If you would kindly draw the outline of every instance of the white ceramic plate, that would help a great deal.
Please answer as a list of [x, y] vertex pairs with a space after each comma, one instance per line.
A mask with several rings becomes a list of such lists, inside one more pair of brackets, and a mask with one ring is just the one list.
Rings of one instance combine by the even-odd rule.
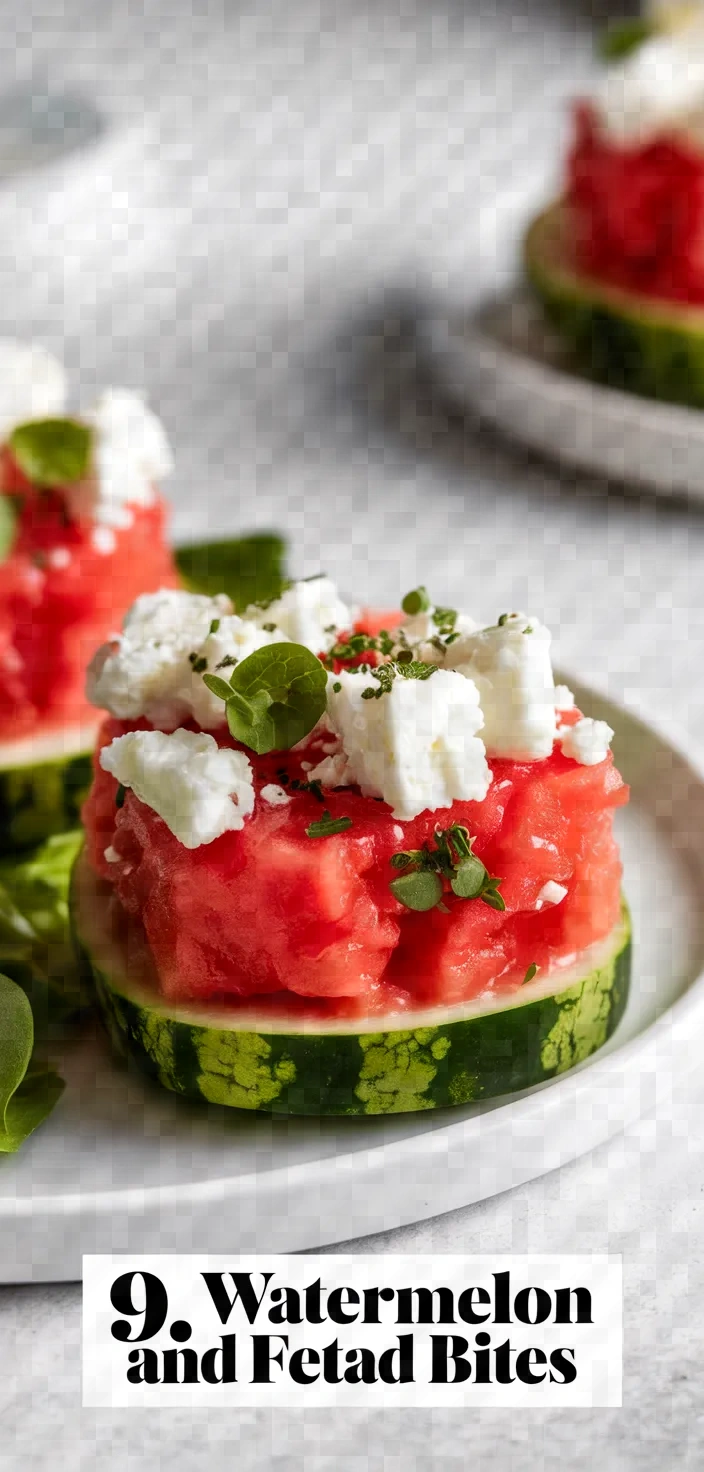
[[668, 494], [688, 495], [704, 500], [704, 412], [645, 399], [589, 382], [572, 371], [564, 346], [546, 324], [539, 307], [521, 289], [484, 307], [470, 318], [431, 317], [421, 327], [422, 342], [443, 390], [454, 402], [528, 447], [570, 466]]
[[580, 705], [615, 727], [615, 756], [632, 789], [632, 804], [619, 815], [627, 891], [634, 917], [634, 976], [625, 1018], [608, 1046], [580, 1069], [523, 1094], [459, 1109], [364, 1120], [283, 1120], [216, 1109], [196, 1110], [115, 1066], [98, 1035], [81, 1042], [63, 1062], [68, 1088], [54, 1115], [17, 1156], [0, 1159], [0, 1278], [6, 1282], [80, 1278], [82, 1253], [101, 1251], [288, 1251], [314, 1247], [401, 1225], [480, 1200], [548, 1171], [599, 1144], [651, 1106], [657, 1067], [683, 1067], [700, 1049], [704, 1025], [704, 779], [667, 743], [623, 710], [571, 683]]

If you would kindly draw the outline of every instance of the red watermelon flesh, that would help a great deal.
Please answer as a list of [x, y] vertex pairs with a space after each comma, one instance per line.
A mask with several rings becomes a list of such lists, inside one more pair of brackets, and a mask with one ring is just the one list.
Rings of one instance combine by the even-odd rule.
[[[158, 816], [128, 791], [121, 809], [115, 806], [116, 782], [96, 764], [94, 786], [83, 813], [90, 857], [96, 870], [111, 881], [123, 906], [143, 923], [165, 997], [239, 1002], [256, 995], [259, 1005], [274, 1006], [287, 997], [313, 1014], [350, 1015], [461, 1002], [485, 990], [517, 987], [532, 964], [550, 968], [608, 934], [619, 918], [621, 865], [612, 833], [613, 812], [629, 795], [610, 757], [593, 767], [580, 766], [555, 747], [552, 757], [535, 763], [491, 762], [494, 778], [484, 803], [462, 802], [399, 824], [386, 804], [350, 788], [324, 793], [324, 804], [333, 817], [351, 816], [353, 828], [328, 838], [308, 838], [305, 830], [323, 811], [313, 792], [299, 788], [330, 735], [314, 736], [306, 750], [258, 758], [250, 752], [257, 794], [267, 783], [284, 783], [292, 797], [287, 805], [272, 806], [259, 796], [243, 829], [195, 850], [185, 850]], [[392, 853], [433, 844], [435, 828], [466, 825], [490, 874], [500, 876], [506, 912], [445, 894], [446, 909], [417, 914], [402, 907], [390, 891]], [[551, 879], [569, 891], [560, 904], [535, 909], [542, 887]], [[106, 721], [100, 741], [106, 743], [135, 724]], [[221, 746], [234, 744], [225, 728], [216, 735]]]
[[576, 267], [601, 281], [645, 295], [689, 303], [704, 303], [704, 153], [675, 131], [625, 145], [613, 139], [602, 129], [592, 104], [582, 103], [575, 109], [575, 134], [567, 165], [566, 193], [571, 212]]
[[177, 587], [179, 579], [166, 540], [167, 504], [159, 498], [152, 506], [131, 508], [131, 526], [115, 529], [69, 521], [59, 494], [33, 491], [5, 452], [0, 458], [0, 491], [16, 496], [24, 489], [15, 539], [10, 553], [3, 564], [0, 591], [0, 742], [43, 733], [71, 725], [94, 724], [97, 715], [85, 698], [85, 669], [96, 648], [120, 627], [125, 613], [138, 594], [161, 587]]

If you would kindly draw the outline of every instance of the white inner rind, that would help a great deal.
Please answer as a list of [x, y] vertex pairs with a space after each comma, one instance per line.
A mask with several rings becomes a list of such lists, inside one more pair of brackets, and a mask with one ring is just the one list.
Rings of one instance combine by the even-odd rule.
[[512, 1009], [562, 993], [605, 965], [622, 949], [631, 930], [626, 910], [611, 934], [584, 950], [571, 966], [556, 966], [520, 988], [499, 994], [487, 991], [470, 1001], [451, 1006], [376, 1014], [366, 1018], [304, 1018], [295, 1010], [288, 1017], [282, 1009], [273, 1014], [251, 1007], [226, 1007], [200, 1003], [174, 1004], [163, 998], [151, 987], [129, 976], [128, 943], [110, 933], [107, 903], [112, 890], [95, 876], [84, 853], [79, 856], [74, 873], [72, 903], [75, 929], [79, 940], [98, 970], [110, 979], [111, 989], [131, 1002], [172, 1021], [215, 1030], [252, 1032], [268, 1035], [315, 1035], [376, 1033], [442, 1026]]
[[90, 754], [95, 748], [100, 721], [91, 724], [59, 727], [38, 736], [31, 735], [16, 741], [0, 743], [0, 771], [43, 765], [50, 762], [59, 761], [83, 754]]

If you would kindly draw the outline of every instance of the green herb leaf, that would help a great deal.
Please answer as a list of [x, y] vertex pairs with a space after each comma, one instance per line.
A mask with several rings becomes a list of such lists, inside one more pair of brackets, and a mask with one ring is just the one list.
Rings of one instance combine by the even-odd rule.
[[69, 932], [68, 897], [71, 868], [82, 843], [82, 832], [74, 831], [53, 836], [27, 856], [3, 860], [0, 864], [0, 970], [23, 989], [31, 1001], [36, 1029], [43, 1031], [51, 1024], [69, 1021], [90, 1005], [90, 997], [79, 974]]
[[251, 604], [269, 602], [279, 597], [286, 583], [284, 568], [285, 564], [286, 544], [279, 535], [272, 533], [255, 533], [239, 539], [192, 545], [177, 548], [175, 554], [177, 566], [186, 586], [192, 590], [213, 596], [224, 592], [231, 598], [236, 612], [241, 613]]
[[224, 701], [228, 701], [232, 694], [232, 689], [229, 683], [217, 675], [207, 673], [203, 675], [203, 680], [208, 689], [217, 697]]
[[8, 977], [0, 974], [0, 1153], [14, 1152], [52, 1109], [63, 1087], [62, 1081], [51, 1071], [36, 1065], [28, 1072], [34, 1044], [34, 1024], [30, 1002], [22, 989]]
[[16, 514], [12, 502], [6, 495], [0, 494], [0, 564], [7, 558], [14, 542], [16, 529]]
[[117, 787], [115, 798], [115, 805], [117, 809], [121, 809], [124, 805], [126, 794], [126, 787], [120, 782]]
[[261, 755], [273, 750], [288, 750], [313, 729], [326, 707], [327, 674], [320, 660], [303, 645], [283, 643], [262, 647], [240, 662], [233, 671], [226, 707], [229, 728], [234, 738]]
[[16, 427], [10, 435], [8, 443], [12, 456], [23, 473], [37, 486], [49, 488], [70, 485], [84, 478], [90, 467], [93, 439], [92, 429], [76, 420], [56, 418], [32, 420]]
[[411, 660], [410, 662], [400, 663], [398, 666], [397, 673], [406, 679], [420, 680], [423, 681], [429, 679], [433, 674], [437, 673], [438, 666], [417, 660]]
[[506, 908], [505, 902], [498, 890], [498, 886], [502, 881], [497, 878], [491, 878], [479, 896], [483, 902], [492, 908], [497, 911], [504, 912]]
[[406, 594], [402, 601], [401, 605], [403, 612], [410, 616], [414, 616], [421, 612], [427, 612], [431, 607], [431, 601], [424, 586], [420, 586]]
[[601, 34], [598, 41], [598, 53], [601, 59], [607, 62], [615, 62], [623, 59], [639, 48], [643, 43], [657, 33], [657, 28], [651, 20], [635, 17], [627, 20], [615, 21], [608, 24]]
[[487, 870], [479, 858], [471, 854], [467, 857], [462, 859], [457, 866], [451, 880], [451, 888], [458, 897], [464, 899], [472, 899], [481, 895], [487, 880]]
[[342, 816], [336, 819], [331, 818], [329, 810], [325, 809], [320, 820], [313, 821], [306, 829], [306, 835], [310, 838], [326, 837], [338, 834], [349, 829], [353, 826], [353, 819], [347, 816]]
[[421, 912], [427, 911], [433, 908], [442, 900], [443, 890], [442, 880], [438, 874], [427, 870], [421, 870], [402, 875], [390, 882], [390, 888], [398, 901], [408, 909]]
[[521, 985], [525, 985], [531, 982], [537, 974], [540, 968], [536, 963], [531, 963], [527, 969]]

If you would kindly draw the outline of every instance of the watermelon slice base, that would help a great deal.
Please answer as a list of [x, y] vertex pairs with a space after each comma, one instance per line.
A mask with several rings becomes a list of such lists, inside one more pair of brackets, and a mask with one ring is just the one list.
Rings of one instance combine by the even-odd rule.
[[604, 283], [578, 272], [571, 262], [569, 223], [565, 205], [558, 202], [537, 217], [528, 230], [524, 244], [524, 261], [529, 282], [540, 299], [552, 323], [572, 349], [576, 365], [584, 374], [607, 385], [643, 396], [699, 408], [704, 407], [704, 308], [656, 298]]
[[72, 902], [73, 934], [93, 981], [99, 1010], [115, 1047], [166, 1088], [188, 1098], [236, 1108], [285, 1115], [368, 1115], [412, 1112], [487, 1099], [545, 1082], [585, 1060], [608, 1040], [624, 1013], [630, 980], [630, 921], [625, 905], [615, 930], [565, 967], [501, 997], [487, 993], [459, 1006], [351, 1020], [308, 1018], [300, 1011], [282, 1011], [167, 1002], [145, 978], [144, 953], [115, 923], [115, 904], [108, 886], [95, 875], [82, 854], [74, 871]]
[[80, 821], [81, 808], [92, 779], [92, 755], [97, 733], [97, 722], [90, 726], [74, 726], [12, 742], [0, 742], [0, 855], [27, 848], [54, 834], [76, 827]]

